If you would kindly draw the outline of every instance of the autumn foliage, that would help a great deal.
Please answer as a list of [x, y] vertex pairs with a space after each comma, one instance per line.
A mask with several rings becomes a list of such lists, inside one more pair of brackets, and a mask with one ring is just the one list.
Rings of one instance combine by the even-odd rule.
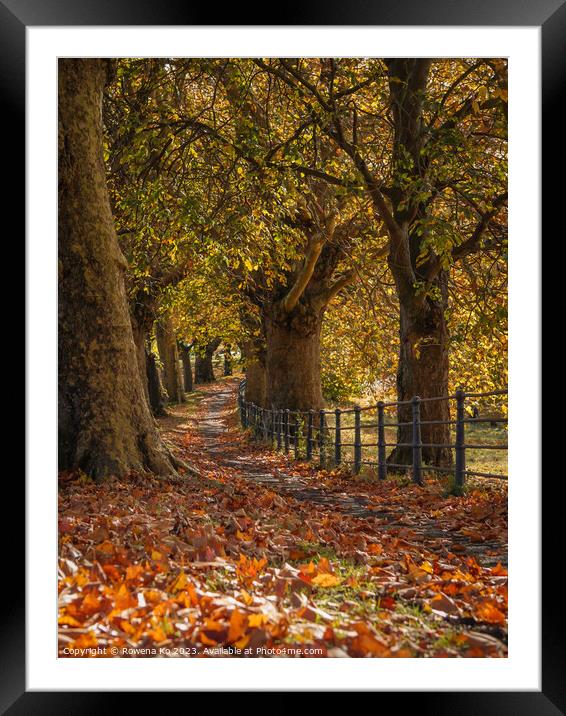
[[[506, 655], [507, 571], [498, 560], [505, 560], [506, 494], [493, 491], [476, 491], [463, 498], [444, 496], [438, 483], [428, 483], [423, 490], [391, 481], [380, 485], [329, 472], [318, 473], [310, 464], [289, 464], [285, 458], [249, 445], [236, 428], [230, 406], [222, 418], [230, 426], [221, 439], [225, 457], [249, 456], [268, 473], [288, 475], [322, 488], [339, 505], [344, 492], [364, 499], [371, 516], [362, 518], [287, 495], [284, 489], [266, 487], [221, 464], [209, 450], [187, 407], [179, 408], [161, 425], [165, 436], [198, 470], [200, 477], [188, 474], [179, 478], [132, 476], [97, 486], [76, 472], [60, 476], [60, 656], [199, 656], [500, 657]], [[207, 396], [227, 387], [224, 383], [207, 389]], [[206, 397], [201, 406], [201, 418], [207, 411]], [[233, 393], [237, 382], [228, 382]]]

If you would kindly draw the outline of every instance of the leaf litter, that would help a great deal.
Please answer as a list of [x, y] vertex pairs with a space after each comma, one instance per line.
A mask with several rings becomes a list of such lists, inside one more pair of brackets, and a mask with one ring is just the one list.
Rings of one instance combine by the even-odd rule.
[[[361, 517], [293, 496], [243, 477], [210, 453], [185, 405], [176, 407], [174, 419], [162, 420], [163, 434], [181, 458], [197, 470], [178, 477], [138, 475], [97, 485], [78, 473], [61, 473], [59, 496], [59, 656], [258, 657], [507, 657], [507, 569], [500, 563], [485, 566], [450, 538], [457, 533], [476, 545], [488, 538], [506, 539], [507, 496], [503, 491], [475, 490], [463, 497], [446, 496], [434, 481], [418, 488], [391, 480], [384, 483], [361, 481], [342, 473], [316, 470], [312, 464], [296, 463], [250, 443], [237, 429], [232, 414], [225, 417], [228, 427], [219, 442], [233, 455], [251, 454], [267, 473], [299, 476], [331, 494], [362, 495], [371, 509]], [[434, 538], [417, 527], [434, 521]]]

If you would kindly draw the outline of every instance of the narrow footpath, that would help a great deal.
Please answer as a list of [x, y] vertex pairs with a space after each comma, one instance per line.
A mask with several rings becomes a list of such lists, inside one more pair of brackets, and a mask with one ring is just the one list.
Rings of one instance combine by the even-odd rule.
[[507, 532], [495, 534], [488, 522], [484, 534], [471, 527], [467, 530], [457, 522], [454, 530], [447, 530], [445, 524], [425, 509], [420, 514], [408, 513], [397, 492], [395, 503], [372, 500], [372, 485], [355, 479], [324, 480], [324, 487], [320, 486], [320, 475], [315, 466], [309, 466], [298, 474], [292, 459], [277, 454], [279, 464], [274, 464], [273, 457], [264, 447], [256, 445], [245, 439], [238, 425], [236, 410], [237, 389], [240, 378], [234, 378], [214, 386], [203, 387], [204, 396], [197, 424], [203, 447], [211, 461], [221, 468], [233, 472], [235, 476], [262, 484], [282, 496], [318, 504], [326, 511], [336, 511], [349, 515], [374, 521], [376, 529], [407, 535], [411, 541], [426, 544], [428, 548], [442, 545], [445, 551], [471, 555], [483, 566], [507, 564]]

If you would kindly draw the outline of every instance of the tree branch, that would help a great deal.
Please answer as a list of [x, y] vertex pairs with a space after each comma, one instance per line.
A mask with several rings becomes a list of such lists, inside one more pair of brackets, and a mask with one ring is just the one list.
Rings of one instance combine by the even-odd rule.
[[[481, 214], [480, 219], [470, 237], [461, 244], [453, 248], [451, 252], [451, 259], [455, 262], [477, 251], [481, 248], [481, 240], [492, 220], [507, 200], [508, 196], [506, 191], [493, 199], [491, 209]], [[430, 262], [425, 276], [428, 283], [434, 280], [440, 271], [441, 267], [441, 262], [439, 257], [435, 256]]]
[[346, 286], [354, 282], [357, 278], [357, 271], [353, 269], [348, 271], [334, 282], [328, 289], [325, 294], [326, 303], [328, 303]]
[[453, 248], [452, 252], [452, 258], [455, 261], [476, 251], [480, 248], [480, 242], [491, 221], [496, 215], [501, 207], [507, 200], [509, 193], [505, 192], [495, 197], [492, 203], [492, 209], [482, 214], [480, 220], [476, 226], [471, 236], [464, 242], [458, 246]]
[[282, 301], [282, 306], [286, 313], [290, 313], [296, 306], [308, 284], [313, 274], [315, 266], [324, 245], [324, 241], [320, 236], [313, 240], [302, 267], [293, 285]]

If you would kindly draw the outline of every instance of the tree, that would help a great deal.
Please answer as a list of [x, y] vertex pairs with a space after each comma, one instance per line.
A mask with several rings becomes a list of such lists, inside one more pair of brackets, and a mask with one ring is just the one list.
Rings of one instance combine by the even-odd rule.
[[228, 344], [224, 344], [224, 365], [223, 376], [231, 376], [233, 373], [232, 359], [231, 346]]
[[[269, 77], [259, 75], [253, 63], [222, 62], [215, 65], [212, 70], [224, 86], [234, 125], [231, 141], [245, 167], [239, 168], [240, 175], [248, 174], [250, 186], [255, 188], [254, 197], [265, 203], [260, 211], [252, 207], [252, 215], [256, 218], [255, 235], [259, 235], [257, 219], [262, 223], [269, 242], [279, 247], [284, 236], [292, 250], [271, 252], [266, 261], [258, 260], [250, 262], [250, 275], [243, 291], [259, 309], [264, 346], [255, 341], [248, 342], [245, 348], [249, 365], [253, 367], [246, 389], [248, 397], [252, 394], [270, 409], [320, 409], [323, 404], [320, 374], [320, 339], [322, 322], [326, 306], [355, 275], [353, 271], [344, 269], [345, 249], [358, 229], [348, 212], [346, 195], [338, 196], [329, 184], [310, 174], [282, 174], [280, 170], [286, 163], [285, 150], [289, 143], [286, 116], [288, 107], [270, 92]], [[315, 139], [315, 151], [325, 155], [333, 153], [327, 142]], [[292, 133], [292, 139], [298, 139], [314, 123], [307, 121]], [[261, 374], [265, 366], [265, 379]]]
[[[348, 351], [367, 351], [375, 378], [364, 368], [364, 385], [390, 386], [384, 375], [392, 345], [398, 350], [397, 385], [400, 423], [409, 423], [405, 401], [417, 394], [424, 398], [447, 396], [451, 373], [450, 360], [464, 355], [462, 311], [475, 316], [473, 301], [488, 300], [490, 312], [499, 301], [489, 288], [481, 287], [468, 302], [465, 275], [473, 286], [492, 263], [505, 264], [506, 143], [506, 62], [496, 59], [406, 60], [308, 58], [259, 60], [123, 60], [113, 98], [110, 164], [121, 182], [113, 182], [123, 247], [132, 268], [135, 304], [154, 299], [175, 309], [178, 337], [205, 345], [216, 335], [232, 340], [220, 325], [225, 304], [238, 309], [240, 328], [252, 323], [238, 339], [248, 368], [247, 397], [267, 407], [321, 407], [320, 339], [329, 305], [354, 278], [382, 289], [379, 317], [360, 291], [351, 293], [366, 320], [369, 307], [378, 326], [348, 337]], [[449, 442], [447, 403], [427, 401], [423, 405], [423, 440], [427, 445]], [[424, 460], [449, 463], [450, 450], [426, 446]], [[391, 340], [389, 318], [383, 335], [382, 311], [397, 314], [399, 339]], [[345, 353], [332, 349], [334, 367], [349, 373]], [[161, 277], [177, 270], [184, 277], [166, 287]], [[372, 336], [387, 353], [382, 359], [368, 343]], [[409, 451], [400, 448], [393, 457], [400, 463], [410, 459]], [[406, 426], [399, 427], [399, 443], [410, 442]], [[188, 265], [207, 280], [199, 282], [188, 276]], [[193, 318], [186, 320], [187, 304], [199, 304]], [[201, 310], [207, 302], [217, 310]]]
[[216, 338], [206, 344], [201, 346], [197, 345], [195, 351], [195, 383], [200, 384], [214, 382], [215, 378], [212, 360], [214, 353], [221, 343], [221, 338]]
[[183, 386], [183, 380], [180, 368], [180, 361], [175, 330], [171, 318], [166, 311], [160, 317], [156, 323], [156, 336], [160, 358], [163, 366], [164, 385], [171, 403], [181, 403], [185, 401]]
[[145, 361], [147, 376], [147, 386], [149, 402], [151, 410], [154, 416], [159, 417], [166, 415], [165, 407], [167, 402], [167, 394], [163, 387], [159, 370], [157, 363], [156, 356], [148, 345], [145, 350]]
[[174, 471], [173, 460], [162, 443], [149, 409], [138, 366], [124, 282], [127, 265], [119, 249], [106, 186], [101, 116], [102, 91], [107, 80], [110, 65], [107, 61], [94, 59], [60, 59], [59, 64], [59, 112], [58, 117], [59, 155], [59, 465], [61, 470], [80, 469], [100, 481], [111, 475], [125, 475], [134, 470], [165, 473]]
[[193, 379], [191, 361], [191, 352], [193, 345], [179, 340], [178, 346], [183, 368], [183, 375], [184, 391], [187, 393], [193, 391]]
[[[397, 370], [399, 443], [410, 443], [409, 399], [415, 395], [425, 398], [448, 396], [448, 360], [449, 338], [446, 321], [449, 274], [452, 266], [471, 254], [506, 242], [504, 212], [506, 201], [506, 62], [499, 60], [440, 60], [398, 59], [386, 61], [322, 60], [278, 60], [270, 61], [256, 60], [257, 65], [288, 87], [303, 110], [296, 123], [311, 121], [338, 146], [368, 193], [381, 226], [374, 233], [386, 235], [388, 264], [395, 283], [400, 313], [399, 361]], [[451, 451], [438, 445], [450, 442], [448, 401], [425, 401], [422, 406], [424, 459], [440, 465], [450, 463]], [[390, 458], [395, 462], [410, 462], [410, 450], [400, 446]], [[337, 177], [323, 166], [318, 173], [332, 183]]]

